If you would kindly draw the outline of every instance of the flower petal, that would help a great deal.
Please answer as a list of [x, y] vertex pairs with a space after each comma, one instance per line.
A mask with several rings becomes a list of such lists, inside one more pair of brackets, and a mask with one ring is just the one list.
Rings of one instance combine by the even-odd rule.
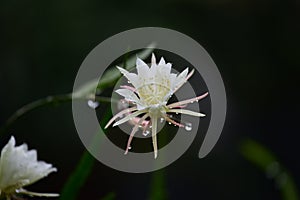
[[18, 190], [17, 189], [17, 193], [24, 194], [31, 196], [42, 197], [58, 197], [59, 195], [60, 194], [52, 193], [40, 193], [28, 191], [22, 188]]
[[157, 64], [160, 65], [165, 65], [166, 63], [163, 57], [161, 57], [161, 59], [159, 63]]
[[0, 187], [3, 193], [8, 192], [5, 190], [18, 189], [14, 187], [20, 187], [31, 184], [35, 182], [48, 175], [49, 173], [57, 171], [57, 169], [46, 163], [42, 161], [37, 161], [37, 154], [36, 150], [32, 150], [28, 151], [27, 145], [25, 144], [15, 147], [15, 140], [13, 136], [12, 136], [7, 145], [3, 148], [1, 152], [0, 165]]
[[137, 87], [139, 83], [138, 79], [138, 75], [134, 73], [131, 73], [126, 70], [122, 68], [117, 66], [117, 67], [119, 70], [128, 80], [134, 87]]
[[142, 109], [144, 110], [140, 110], [133, 113], [129, 115], [128, 115], [120, 120], [114, 123], [113, 126], [114, 127], [118, 125], [122, 124], [134, 118], [135, 117], [137, 117], [139, 115], [147, 112], [147, 109]]
[[147, 64], [139, 58], [138, 57], [136, 61], [136, 65], [138, 76], [140, 82], [142, 78], [143, 79], [147, 78], [147, 77], [149, 74], [150, 70]]
[[151, 63], [151, 67], [154, 66], [156, 66], [156, 58], [153, 52], [152, 54]]
[[139, 104], [140, 102], [140, 101], [136, 94], [132, 91], [128, 89], [119, 89], [115, 91], [117, 93], [124, 97], [127, 101], [131, 101], [136, 103]]
[[206, 116], [205, 114], [196, 112], [190, 110], [182, 109], [172, 109], [167, 111], [168, 112], [175, 113], [179, 113], [189, 115], [198, 117], [202, 117]]

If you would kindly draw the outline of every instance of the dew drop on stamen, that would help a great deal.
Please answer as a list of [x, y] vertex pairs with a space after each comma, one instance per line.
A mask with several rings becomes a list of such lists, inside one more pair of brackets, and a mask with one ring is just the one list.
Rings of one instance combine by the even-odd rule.
[[95, 109], [99, 106], [99, 102], [91, 100], [87, 100], [89, 101], [87, 103], [90, 108]]
[[187, 131], [191, 131], [192, 129], [192, 123], [185, 123], [185, 130]]

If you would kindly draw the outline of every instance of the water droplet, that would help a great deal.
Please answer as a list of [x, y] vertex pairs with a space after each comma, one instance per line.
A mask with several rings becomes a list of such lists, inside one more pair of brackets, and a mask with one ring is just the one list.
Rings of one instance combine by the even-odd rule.
[[88, 100], [88, 102], [87, 103], [90, 108], [95, 109], [99, 106], [99, 102], [94, 101], [92, 100]]
[[171, 125], [171, 122], [168, 122], [169, 125]]
[[130, 146], [127, 148], [130, 150], [133, 148]]
[[196, 100], [197, 103], [199, 100]]
[[164, 118], [160, 118], [160, 123], [163, 123], [164, 122]]
[[150, 134], [150, 130], [147, 130], [143, 132], [143, 135], [146, 136]]
[[191, 103], [195, 102], [193, 101], [189, 102]]
[[185, 123], [185, 130], [187, 131], [191, 131], [192, 129], [192, 123]]
[[180, 113], [176, 112], [177, 115]]
[[127, 82], [130, 83], [129, 79]]

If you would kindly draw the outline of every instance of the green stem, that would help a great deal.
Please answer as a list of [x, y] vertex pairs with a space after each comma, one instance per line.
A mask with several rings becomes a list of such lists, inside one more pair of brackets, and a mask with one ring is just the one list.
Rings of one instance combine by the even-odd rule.
[[[64, 94], [60, 95], [56, 95], [50, 96], [43, 98], [37, 100], [23, 106], [10, 116], [3, 126], [0, 131], [0, 135], [6, 132], [7, 129], [20, 118], [26, 114], [38, 108], [45, 106], [55, 105], [59, 105], [63, 103], [70, 102], [72, 101], [72, 94]], [[94, 97], [96, 98], [90, 97], [75, 97], [77, 98], [73, 98], [73, 100], [94, 100], [98, 102], [103, 102], [107, 103], [113, 101], [115, 101], [110, 98], [104, 97]]]

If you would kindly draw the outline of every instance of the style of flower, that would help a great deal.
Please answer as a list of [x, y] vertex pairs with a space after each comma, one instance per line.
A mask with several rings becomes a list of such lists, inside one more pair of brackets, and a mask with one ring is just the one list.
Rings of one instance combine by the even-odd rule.
[[[187, 68], [178, 75], [174, 73], [171, 73], [172, 65], [171, 63], [166, 63], [163, 56], [157, 65], [156, 60], [154, 53], [153, 55], [152, 53], [151, 66], [150, 68], [144, 61], [137, 57], [136, 64], [137, 74], [129, 72], [122, 68], [117, 67], [122, 74], [129, 80], [127, 81], [133, 85], [131, 86], [121, 86], [121, 89], [116, 90], [117, 93], [124, 97], [127, 102], [131, 103], [134, 107], [127, 108], [115, 115], [107, 124], [105, 128], [109, 127], [116, 119], [125, 115], [125, 117], [114, 123], [113, 127], [129, 121], [129, 122], [136, 121], [127, 143], [125, 154], [127, 154], [134, 135], [140, 126], [144, 127], [144, 132], [147, 128], [152, 126], [152, 138], [154, 153], [154, 158], [157, 158], [157, 121], [162, 118], [171, 123], [180, 127], [184, 127], [181, 123], [177, 122], [170, 117], [169, 113], [177, 113], [200, 117], [204, 117], [205, 114], [192, 111], [191, 110], [183, 109], [189, 103], [197, 102], [207, 96], [207, 92], [200, 96], [190, 99], [170, 104], [167, 105], [168, 101], [175, 92], [182, 87], [182, 85], [193, 75], [194, 71], [193, 69], [189, 74]], [[150, 117], [149, 121], [145, 120]], [[149, 122], [151, 123], [144, 123]]]
[[56, 172], [57, 169], [46, 163], [42, 161], [37, 161], [37, 154], [36, 150], [29, 150], [26, 144], [19, 146], [15, 146], [15, 138], [12, 136], [9, 141], [6, 145], [2, 150], [0, 160], [0, 196], [5, 196], [7, 200], [16, 199], [20, 199], [16, 196], [19, 194], [23, 194], [31, 196], [46, 197], [56, 197], [60, 195], [56, 194], [38, 193], [28, 191], [22, 188], [33, 183], [34, 183], [52, 172]]

